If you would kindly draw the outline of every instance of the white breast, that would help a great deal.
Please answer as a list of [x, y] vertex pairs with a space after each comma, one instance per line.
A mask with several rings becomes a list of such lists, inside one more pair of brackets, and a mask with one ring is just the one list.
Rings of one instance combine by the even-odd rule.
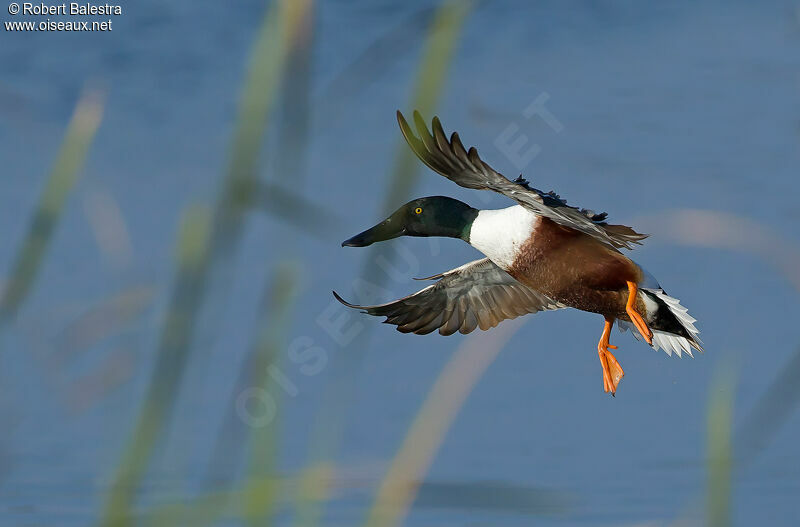
[[469, 243], [488, 257], [496, 264], [505, 270], [510, 268], [524, 243], [529, 240], [536, 224], [536, 215], [519, 204], [508, 208], [496, 210], [481, 210], [471, 226]]

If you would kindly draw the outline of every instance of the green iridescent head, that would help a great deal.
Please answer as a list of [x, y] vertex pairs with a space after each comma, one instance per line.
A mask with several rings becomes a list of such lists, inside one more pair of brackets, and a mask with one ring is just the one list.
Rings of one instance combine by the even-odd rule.
[[401, 236], [437, 236], [458, 238], [468, 240], [471, 225], [479, 211], [458, 200], [442, 196], [434, 196], [416, 199], [409, 202], [399, 208], [385, 220], [371, 228], [342, 242], [342, 246], [357, 247], [362, 247]]

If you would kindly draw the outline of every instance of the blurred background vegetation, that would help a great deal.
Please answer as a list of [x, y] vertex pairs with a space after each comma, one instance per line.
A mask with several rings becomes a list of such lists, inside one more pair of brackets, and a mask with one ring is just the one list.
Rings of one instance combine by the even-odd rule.
[[[126, 5], [111, 35], [4, 34], [7, 74], [0, 84], [4, 171], [0, 348], [2, 355], [2, 523], [12, 525], [495, 525], [499, 524], [748, 525], [756, 518], [787, 526], [797, 514], [800, 368], [797, 297], [800, 292], [800, 250], [796, 237], [800, 126], [796, 84], [800, 11], [792, 2], [634, 6], [615, 3], [429, 2], [325, 3], [308, 0], [280, 0], [224, 7]], [[449, 339], [401, 335], [340, 308], [328, 291], [349, 287], [359, 302], [383, 301], [413, 289], [412, 279], [466, 262], [471, 250], [435, 240], [398, 241], [348, 253], [338, 243], [416, 195], [448, 194], [483, 207], [505, 206], [498, 197], [470, 194], [421, 169], [392, 122], [396, 108], [436, 114], [508, 176], [520, 168], [536, 183], [652, 234], [638, 258], [699, 317], [708, 351], [693, 361], [669, 359], [615, 333], [628, 375], [615, 401], [603, 396], [593, 347], [598, 322], [586, 314], [558, 313], [504, 323], [493, 331]], [[550, 101], [561, 128], [524, 117], [533, 101]], [[509, 130], [532, 156], [521, 168], [500, 146]], [[90, 58], [75, 58], [102, 42], [103, 49]]]

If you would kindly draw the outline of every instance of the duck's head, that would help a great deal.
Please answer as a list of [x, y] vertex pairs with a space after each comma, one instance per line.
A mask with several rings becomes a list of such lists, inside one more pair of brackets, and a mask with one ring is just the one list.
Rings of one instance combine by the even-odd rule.
[[342, 246], [357, 247], [364, 247], [376, 242], [388, 240], [401, 236], [439, 236], [459, 238], [468, 240], [472, 223], [479, 211], [458, 200], [442, 196], [433, 196], [412, 200], [399, 208], [385, 220], [371, 228], [342, 242]]

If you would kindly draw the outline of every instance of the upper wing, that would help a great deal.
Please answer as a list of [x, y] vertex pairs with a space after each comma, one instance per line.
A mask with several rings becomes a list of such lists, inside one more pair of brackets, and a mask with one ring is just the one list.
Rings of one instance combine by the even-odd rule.
[[592, 211], [568, 206], [566, 201], [552, 191], [546, 193], [531, 187], [521, 176], [514, 181], [510, 181], [481, 160], [475, 148], [465, 149], [457, 133], [453, 132], [448, 142], [438, 117], [433, 117], [431, 134], [418, 111], [414, 111], [414, 120], [419, 137], [416, 136], [400, 111], [397, 116], [401, 130], [412, 150], [428, 167], [465, 188], [492, 190], [503, 194], [536, 213], [563, 225], [593, 236], [602, 242], [617, 248], [632, 248], [631, 244], [639, 244], [647, 235], [639, 234], [629, 227], [621, 225], [609, 225], [605, 222], [607, 213], [596, 214]]
[[407, 297], [384, 304], [372, 306], [359, 306], [345, 302], [334, 290], [333, 295], [346, 306], [363, 310], [370, 315], [387, 317], [385, 322], [396, 325], [398, 330], [405, 333], [427, 334], [438, 328], [441, 335], [450, 335], [457, 331], [466, 334], [479, 327], [483, 330], [496, 326], [500, 321], [543, 310], [557, 309], [565, 307], [542, 294], [520, 283], [485, 257], [431, 278], [439, 281]]

